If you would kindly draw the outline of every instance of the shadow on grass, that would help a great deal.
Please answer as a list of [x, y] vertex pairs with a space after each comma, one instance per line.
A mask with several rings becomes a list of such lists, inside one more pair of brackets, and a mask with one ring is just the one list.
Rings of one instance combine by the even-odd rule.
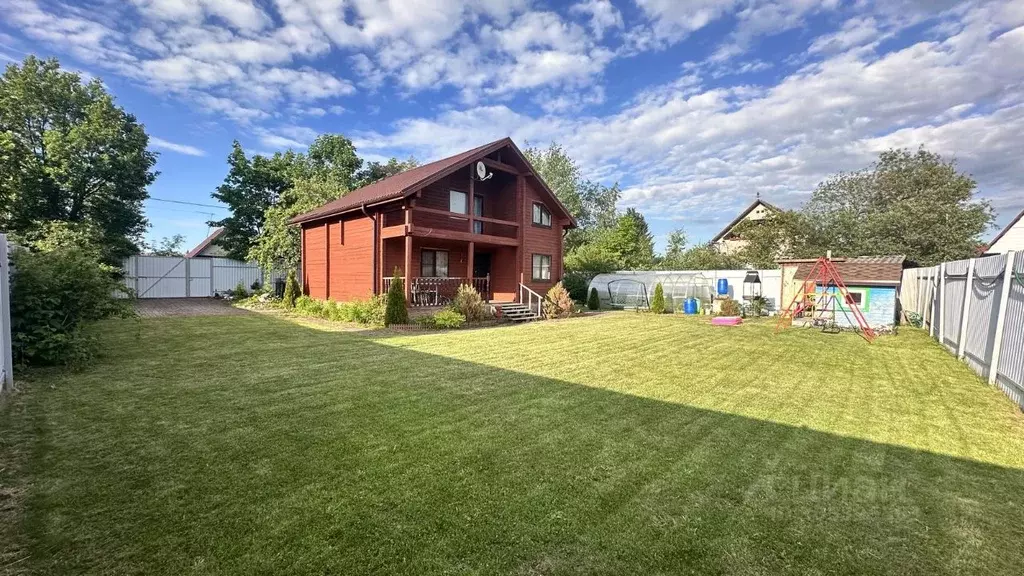
[[652, 574], [658, 573], [783, 574], [1017, 574], [1023, 562], [1024, 471], [638, 397], [382, 344], [359, 334], [313, 330], [283, 319], [252, 314], [232, 317], [149, 320], [134, 334], [110, 324], [105, 358], [92, 369], [52, 382], [35, 381], [19, 412], [6, 410], [0, 434], [33, 430], [26, 529], [32, 567], [42, 573], [129, 573]]

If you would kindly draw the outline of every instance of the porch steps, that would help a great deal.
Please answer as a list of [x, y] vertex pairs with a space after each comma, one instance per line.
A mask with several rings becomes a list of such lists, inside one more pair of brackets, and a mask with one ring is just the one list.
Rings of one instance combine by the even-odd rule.
[[541, 319], [536, 313], [528, 307], [520, 303], [508, 303], [506, 304], [500, 304], [495, 306], [500, 312], [501, 317], [513, 322], [526, 322]]

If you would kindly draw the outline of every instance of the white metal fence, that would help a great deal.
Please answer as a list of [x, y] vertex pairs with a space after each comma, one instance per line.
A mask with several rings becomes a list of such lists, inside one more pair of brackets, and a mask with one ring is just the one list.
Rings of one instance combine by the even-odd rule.
[[133, 256], [126, 259], [123, 265], [126, 285], [133, 290], [138, 298], [170, 298], [209, 297], [233, 290], [240, 282], [248, 291], [255, 282], [262, 284], [274, 281], [282, 276], [277, 273], [267, 278], [258, 265], [226, 258], [195, 258], [152, 256]]
[[10, 285], [11, 267], [9, 257], [9, 245], [5, 234], [0, 234], [0, 392], [9, 391], [13, 388], [13, 361], [11, 331], [10, 296]]
[[901, 303], [905, 311], [919, 313], [928, 332], [989, 382], [999, 387], [1024, 409], [1024, 256], [1011, 251], [1007, 254], [944, 263], [937, 266], [904, 270]]

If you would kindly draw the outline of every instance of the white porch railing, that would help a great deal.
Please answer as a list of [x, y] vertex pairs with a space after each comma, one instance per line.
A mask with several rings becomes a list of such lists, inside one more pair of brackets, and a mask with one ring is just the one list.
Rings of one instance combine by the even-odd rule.
[[540, 318], [544, 318], [544, 311], [543, 307], [544, 297], [523, 284], [519, 283], [519, 302], [525, 305]]
[[[420, 277], [412, 279], [410, 287], [410, 300], [408, 305], [412, 307], [420, 307], [441, 306], [451, 303], [460, 285], [467, 284], [472, 285], [486, 302], [490, 300], [490, 276], [473, 278], [457, 277]], [[383, 277], [382, 291], [386, 293], [391, 285], [392, 277]], [[399, 277], [404, 283], [405, 277]]]

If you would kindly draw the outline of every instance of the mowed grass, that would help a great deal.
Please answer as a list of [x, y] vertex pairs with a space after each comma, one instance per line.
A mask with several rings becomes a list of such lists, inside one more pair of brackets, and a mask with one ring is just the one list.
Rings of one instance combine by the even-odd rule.
[[394, 335], [344, 332], [263, 315], [118, 321], [103, 326], [103, 358], [82, 373], [37, 373], [23, 392], [3, 403], [0, 436], [7, 467], [0, 475], [12, 493], [23, 494], [20, 521], [3, 535], [9, 569], [46, 574], [921, 574], [1020, 574], [1024, 555], [1024, 420], [1012, 404], [921, 333], [912, 330], [868, 344], [854, 335], [793, 329], [775, 336], [768, 322], [721, 329], [703, 319], [618, 313], [566, 321], [444, 333]]

